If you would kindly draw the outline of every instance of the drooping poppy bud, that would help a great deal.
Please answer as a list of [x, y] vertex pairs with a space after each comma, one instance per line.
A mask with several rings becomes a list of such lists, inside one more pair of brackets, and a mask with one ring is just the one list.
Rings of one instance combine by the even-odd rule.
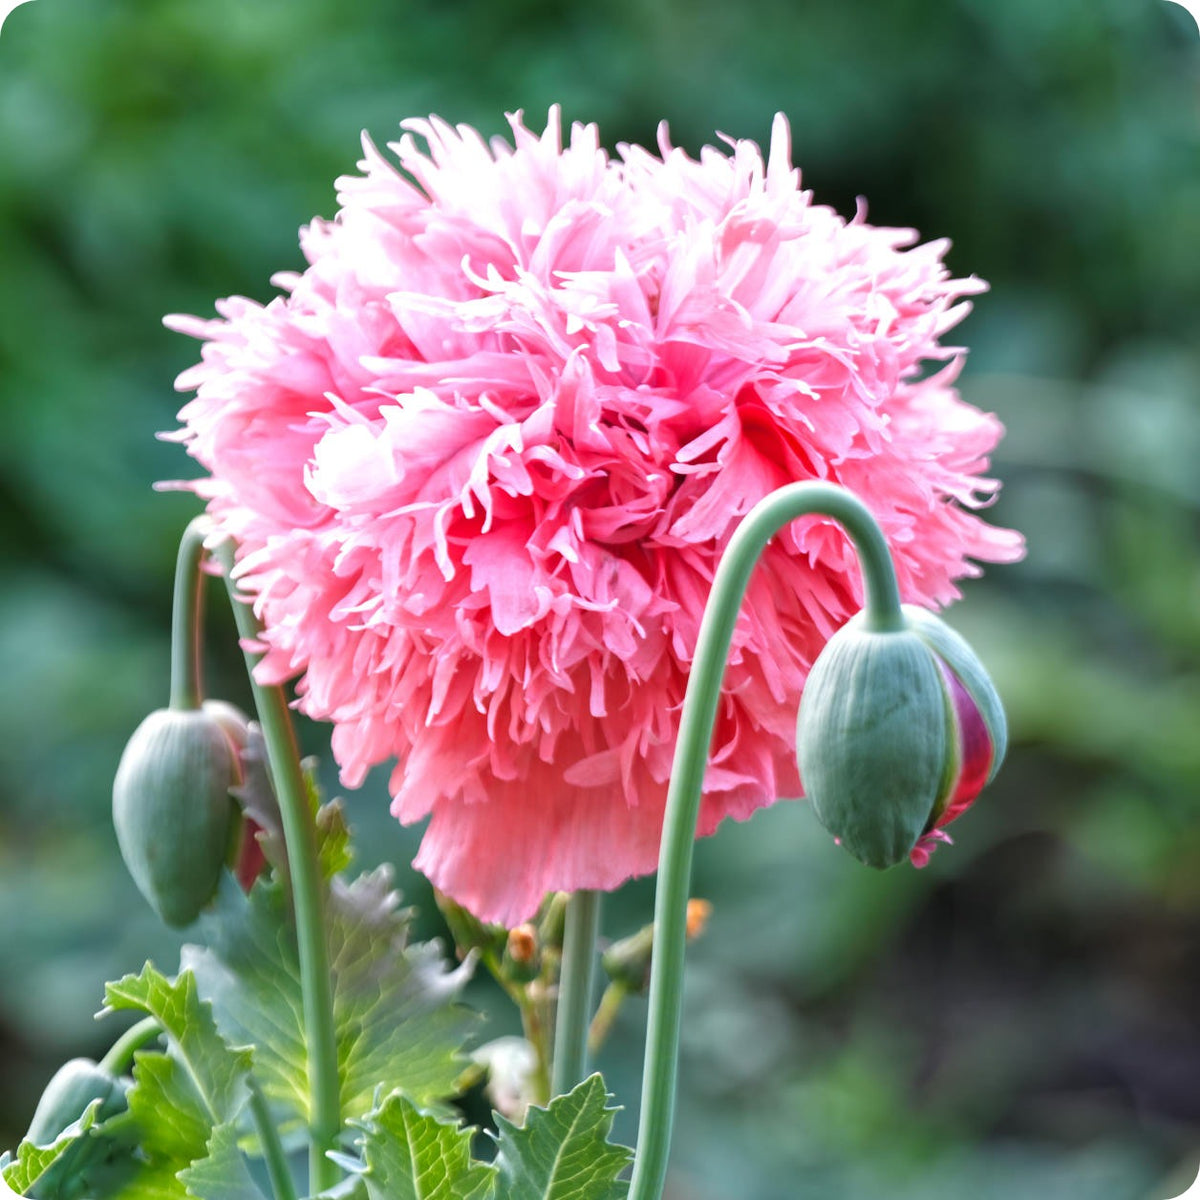
[[211, 714], [201, 709], [184, 710], [164, 709], [151, 713], [133, 734], [122, 755], [113, 787], [113, 819], [123, 859], [140, 891], [169, 926], [189, 925], [214, 895], [227, 857], [236, 809], [229, 789], [241, 782], [236, 753], [226, 733]]
[[942, 828], [967, 809], [998, 768], [1006, 747], [1006, 728], [1002, 706], [987, 673], [966, 641], [928, 611], [905, 605], [900, 629], [871, 630], [860, 613], [832, 637], [811, 670], [802, 695], [797, 731], [798, 760], [805, 789], [822, 824], [860, 861], [880, 869], [908, 859], [923, 867], [937, 842], [949, 840]]
[[126, 1109], [128, 1082], [91, 1059], [75, 1057], [62, 1065], [48, 1083], [39, 1101], [25, 1139], [39, 1146], [50, 1145], [71, 1125], [80, 1118], [91, 1103], [100, 1101], [94, 1120], [97, 1124]]

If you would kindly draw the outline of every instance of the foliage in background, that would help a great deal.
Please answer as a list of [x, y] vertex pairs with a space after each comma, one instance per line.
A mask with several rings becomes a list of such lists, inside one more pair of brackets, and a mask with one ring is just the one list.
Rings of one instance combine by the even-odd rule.
[[[151, 482], [191, 473], [182, 453], [150, 436], [173, 425], [172, 381], [194, 350], [158, 324], [165, 311], [204, 312], [216, 294], [270, 297], [269, 271], [299, 263], [295, 227], [334, 208], [332, 177], [353, 167], [361, 127], [384, 143], [401, 117], [436, 112], [499, 134], [505, 108], [598, 121], [606, 141], [651, 141], [659, 118], [693, 152], [718, 129], [765, 141], [773, 111], [788, 113], [806, 184], [845, 214], [865, 194], [872, 219], [954, 238], [951, 268], [992, 282], [961, 334], [973, 350], [963, 392], [1007, 422], [1000, 522], [1028, 532], [1029, 560], [967, 588], [970, 603], [952, 613], [989, 664], [1009, 705], [1015, 744], [1003, 776], [929, 871], [874, 876], [821, 843], [803, 806], [781, 806], [700, 846], [698, 891], [716, 902], [710, 934], [693, 952], [676, 1192], [693, 1200], [879, 1194], [934, 1200], [970, 1189], [982, 1197], [1160, 1200], [1170, 1170], [1200, 1144], [1200, 635], [1200, 399], [1200, 178], [1196, 32], [1181, 8], [1154, 0], [876, 0], [870, 12], [836, 1], [621, 0], [611, 5], [553, 5], [534, 0], [335, 4], [330, 0], [39, 0], [12, 13], [0, 41], [0, 474], [0, 949], [0, 1125], [13, 1145], [57, 1062], [100, 1049], [108, 1032], [91, 1024], [102, 980], [175, 953], [122, 871], [108, 820], [109, 787], [122, 744], [145, 710], [165, 697], [170, 575], [176, 537], [194, 507], [184, 496], [152, 496]], [[637, 1006], [628, 1004], [600, 1064], [620, 1101], [616, 1138], [630, 1141], [640, 1046]], [[416, 843], [389, 820], [380, 782], [347, 799], [351, 819], [380, 857], [405, 861]], [[636, 883], [608, 911], [614, 936], [645, 920], [650, 887]], [[402, 881], [428, 933], [437, 929], [419, 881]], [[213, 667], [214, 692], [239, 671], [233, 642]], [[742, 1137], [714, 1134], [716, 1124], [745, 1109]]]

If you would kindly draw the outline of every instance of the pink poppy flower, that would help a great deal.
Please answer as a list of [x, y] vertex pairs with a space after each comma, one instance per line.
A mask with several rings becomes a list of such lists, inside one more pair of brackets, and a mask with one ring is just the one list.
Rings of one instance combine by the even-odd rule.
[[[942, 606], [979, 562], [1017, 559], [1020, 536], [988, 526], [974, 513], [997, 489], [984, 475], [1001, 425], [960, 400], [953, 386], [963, 351], [939, 342], [985, 285], [948, 276], [944, 241], [919, 245], [913, 231], [878, 228], [813, 203], [790, 163], [787, 121], [776, 118], [767, 159], [747, 140], [691, 158], [660, 135], [659, 154], [628, 145], [606, 155], [594, 126], [574, 125], [564, 148], [556, 109], [540, 137], [511, 117], [513, 145], [434, 119], [404, 122], [396, 169], [367, 141], [360, 175], [339, 180], [340, 213], [301, 232], [307, 270], [274, 278], [283, 293], [264, 307], [240, 297], [218, 303], [219, 320], [171, 317], [170, 326], [204, 340], [203, 359], [177, 382], [197, 394], [182, 410], [180, 439], [209, 474], [191, 485], [240, 548], [238, 574], [266, 627], [263, 678], [296, 681], [301, 709], [333, 724], [333, 750], [348, 787], [393, 756], [393, 812], [405, 824], [431, 818], [415, 864], [441, 889], [483, 919], [516, 926], [550, 889], [607, 888], [654, 868], [680, 706], [712, 572], [737, 521], [770, 490], [793, 480], [822, 478], [853, 488], [879, 519], [893, 550], [905, 600]], [[732, 648], [699, 831], [801, 791], [791, 741], [806, 671], [826, 640], [861, 604], [861, 583], [848, 541], [831, 522], [798, 521], [773, 541], [753, 582]]]

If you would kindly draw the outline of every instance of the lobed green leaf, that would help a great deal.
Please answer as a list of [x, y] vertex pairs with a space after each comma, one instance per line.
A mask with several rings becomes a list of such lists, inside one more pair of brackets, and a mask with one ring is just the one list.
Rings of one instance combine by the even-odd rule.
[[246, 1161], [238, 1146], [238, 1135], [234, 1124], [223, 1124], [214, 1129], [207, 1145], [207, 1154], [178, 1173], [178, 1179], [186, 1188], [188, 1196], [198, 1200], [264, 1200], [263, 1194], [247, 1168]]
[[[231, 1120], [244, 1102], [246, 1078], [253, 1058], [249, 1049], [232, 1049], [218, 1032], [209, 1002], [200, 999], [195, 976], [183, 969], [174, 981], [167, 979], [149, 962], [140, 975], [128, 975], [117, 982], [106, 984], [105, 1011], [132, 1009], [144, 1012], [156, 1018], [173, 1043], [173, 1048], [186, 1068], [215, 1125]], [[142, 1061], [156, 1057], [143, 1055]]]
[[[400, 1090], [421, 1105], [433, 1105], [453, 1094], [465, 1060], [461, 1050], [474, 1016], [456, 1002], [467, 971], [448, 971], [437, 944], [408, 944], [409, 914], [399, 909], [389, 870], [383, 867], [348, 884], [334, 877], [327, 895], [327, 926], [344, 1115], [348, 1118], [362, 1117], [374, 1106], [376, 1093]], [[206, 946], [186, 945], [181, 960], [212, 1004], [218, 1027], [229, 1041], [254, 1045], [255, 1073], [269, 1099], [306, 1121], [309, 1093], [299, 966], [288, 897], [280, 880], [260, 880], [247, 898], [228, 879], [222, 883], [213, 912], [205, 918]], [[335, 842], [340, 839], [338, 823], [325, 823]]]
[[492, 1192], [495, 1168], [470, 1160], [472, 1130], [421, 1112], [406, 1098], [395, 1093], [362, 1125], [366, 1132], [362, 1144], [367, 1170], [363, 1177], [370, 1200], [482, 1200]]
[[498, 1115], [497, 1189], [493, 1200], [620, 1200], [627, 1195], [628, 1184], [617, 1178], [633, 1158], [630, 1149], [607, 1141], [616, 1109], [607, 1106], [608, 1094], [600, 1074], [593, 1074], [568, 1094], [552, 1101], [547, 1109], [529, 1108], [524, 1127], [519, 1128]]
[[[16, 1158], [0, 1166], [0, 1183], [20, 1195], [33, 1187], [57, 1164], [64, 1162], [87, 1137], [102, 1102], [98, 1099], [91, 1102], [79, 1118], [60, 1133], [50, 1145], [40, 1146], [25, 1140], [19, 1145]], [[4, 1197], [4, 1192], [0, 1190], [0, 1198]]]

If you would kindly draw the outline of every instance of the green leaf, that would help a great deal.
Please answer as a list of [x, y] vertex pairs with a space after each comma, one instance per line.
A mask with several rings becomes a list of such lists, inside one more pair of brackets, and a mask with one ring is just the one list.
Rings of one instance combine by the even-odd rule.
[[175, 1058], [161, 1052], [147, 1052], [138, 1055], [135, 1067], [135, 1084], [129, 1094], [129, 1110], [140, 1131], [140, 1144], [145, 1153], [155, 1159], [162, 1159], [182, 1166], [205, 1154], [213, 1120], [198, 1089], [184, 1066]]
[[345, 820], [344, 810], [339, 799], [319, 807], [312, 760], [305, 760], [305, 780], [315, 811], [315, 819], [318, 841], [318, 859], [323, 878], [328, 880], [350, 867], [353, 860], [350, 829]]
[[457, 1080], [468, 1060], [461, 1051], [477, 1016], [457, 1003], [474, 963], [449, 971], [439, 942], [408, 944], [410, 911], [399, 911], [390, 868], [382, 867], [347, 884], [335, 878], [330, 896], [331, 958], [335, 981], [335, 1011], [343, 1076], [343, 1110], [352, 1117], [373, 1106], [380, 1084], [384, 1095], [398, 1088], [417, 1104], [428, 1106], [458, 1093]]
[[332, 1187], [308, 1198], [308, 1200], [370, 1200], [365, 1182], [360, 1173], [348, 1176]]
[[184, 945], [180, 963], [196, 977], [199, 989], [211, 1004], [216, 1022], [228, 1041], [254, 1045], [254, 1073], [265, 1094], [304, 1120], [308, 1117], [307, 1065], [299, 968], [290, 908], [281, 882], [260, 879], [246, 898], [231, 878], [222, 878], [215, 903], [202, 918], [206, 946]]
[[218, 1033], [209, 1003], [201, 1001], [193, 974], [184, 969], [174, 981], [168, 979], [148, 962], [139, 976], [128, 975], [119, 981], [105, 985], [105, 1011], [136, 1009], [155, 1017], [168, 1035], [205, 1104], [214, 1125], [232, 1120], [245, 1098], [245, 1082], [253, 1058], [248, 1049], [232, 1050]]
[[[335, 877], [327, 895], [327, 920], [343, 1110], [347, 1119], [364, 1115], [374, 1106], [377, 1089], [384, 1095], [398, 1089], [425, 1107], [454, 1094], [464, 1059], [460, 1051], [474, 1016], [456, 1003], [467, 971], [448, 972], [437, 944], [408, 945], [409, 913], [399, 910], [389, 871], [382, 867], [348, 884]], [[211, 1001], [217, 1025], [229, 1041], [255, 1045], [255, 1072], [267, 1097], [307, 1120], [308, 1084], [298, 960], [289, 899], [280, 880], [260, 880], [247, 898], [229, 879], [223, 880], [213, 912], [205, 917], [206, 946], [184, 946], [181, 962], [195, 974], [201, 993]]]
[[472, 1130], [421, 1112], [402, 1095], [393, 1095], [364, 1124], [366, 1135], [362, 1142], [367, 1171], [364, 1178], [370, 1200], [481, 1200], [491, 1192], [495, 1169], [485, 1164], [472, 1162], [470, 1154]]
[[66, 1128], [52, 1143], [46, 1146], [39, 1146], [24, 1140], [18, 1148], [16, 1158], [0, 1167], [0, 1181], [18, 1194], [29, 1190], [57, 1164], [66, 1161], [87, 1138], [102, 1101], [98, 1099], [91, 1102], [80, 1117]]
[[[168, 1037], [167, 1051], [139, 1051], [133, 1069], [134, 1084], [128, 1094], [128, 1114], [122, 1118], [138, 1136], [138, 1152], [106, 1165], [110, 1177], [97, 1179], [87, 1188], [87, 1195], [105, 1200], [182, 1200], [190, 1194], [179, 1174], [197, 1163], [201, 1181], [221, 1177], [237, 1178], [226, 1156], [212, 1163], [214, 1153], [228, 1150], [228, 1142], [215, 1136], [214, 1129], [230, 1131], [246, 1100], [251, 1051], [231, 1048], [218, 1033], [210, 1005], [200, 998], [194, 976], [185, 970], [172, 982], [148, 962], [140, 975], [129, 975], [105, 988], [106, 1011], [134, 1009], [154, 1016]], [[237, 1200], [263, 1200], [258, 1190], [240, 1195]]]
[[237, 1131], [233, 1125], [227, 1124], [216, 1127], [207, 1146], [208, 1155], [178, 1173], [179, 1180], [187, 1189], [188, 1195], [196, 1200], [264, 1200], [262, 1192], [248, 1170], [245, 1159], [239, 1149]]
[[127, 1164], [129, 1169], [119, 1182], [110, 1186], [101, 1186], [89, 1192], [89, 1200], [188, 1200], [188, 1194], [184, 1185], [178, 1179], [179, 1164], [168, 1161], [138, 1161]]
[[499, 1132], [496, 1165], [499, 1173], [494, 1200], [619, 1200], [627, 1194], [628, 1184], [616, 1178], [632, 1159], [632, 1151], [607, 1141], [615, 1110], [607, 1106], [607, 1093], [602, 1078], [595, 1073], [568, 1094], [552, 1101], [547, 1109], [529, 1108], [523, 1129], [497, 1115]]

